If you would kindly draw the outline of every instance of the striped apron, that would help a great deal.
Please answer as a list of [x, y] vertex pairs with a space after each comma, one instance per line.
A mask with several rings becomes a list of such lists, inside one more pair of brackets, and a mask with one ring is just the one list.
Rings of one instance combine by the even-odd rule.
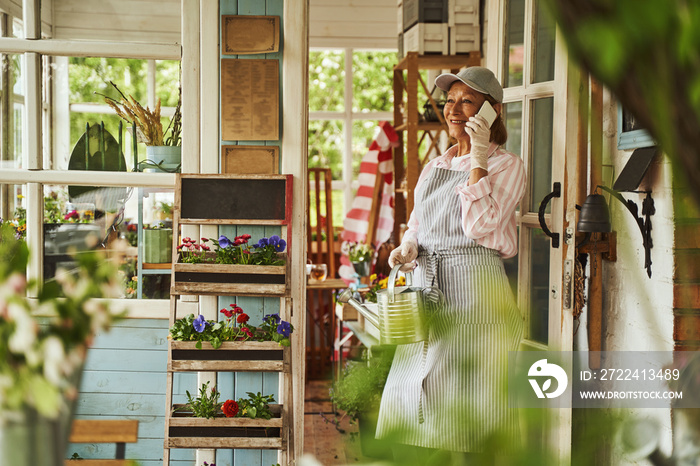
[[517, 350], [523, 331], [522, 317], [516, 305], [498, 252], [479, 245], [464, 234], [461, 224], [461, 205], [455, 187], [468, 181], [469, 172], [433, 168], [416, 194], [415, 214], [419, 223], [418, 241], [419, 253], [414, 277], [416, 286], [436, 286], [445, 294], [445, 305], [431, 316], [429, 339], [424, 342], [398, 346], [381, 400], [377, 436], [416, 446], [466, 452], [482, 452], [486, 442], [494, 441], [503, 450], [490, 444], [488, 451], [492, 453], [506, 453], [520, 442], [517, 410], [508, 407], [507, 384], [507, 352]]

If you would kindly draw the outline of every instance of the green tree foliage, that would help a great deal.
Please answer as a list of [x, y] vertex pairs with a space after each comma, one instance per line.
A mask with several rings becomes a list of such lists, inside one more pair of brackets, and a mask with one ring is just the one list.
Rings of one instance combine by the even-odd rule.
[[341, 51], [320, 51], [316, 52], [312, 51], [309, 55], [309, 107], [310, 111], [344, 111], [344, 85], [345, 73], [344, 58], [345, 54]]
[[384, 111], [393, 111], [393, 68], [397, 61], [396, 52], [354, 52], [353, 57], [353, 112]]
[[611, 89], [625, 108], [647, 129], [669, 156], [681, 165], [691, 185], [696, 201], [700, 201], [700, 130], [700, 3], [683, 0], [670, 0], [663, 2], [649, 0], [546, 0], [566, 40], [572, 57], [601, 82]]

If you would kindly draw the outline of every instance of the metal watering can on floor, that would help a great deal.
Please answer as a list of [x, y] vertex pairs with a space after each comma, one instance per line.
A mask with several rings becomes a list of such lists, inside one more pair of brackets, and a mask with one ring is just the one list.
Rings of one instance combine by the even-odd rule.
[[377, 291], [378, 315], [353, 298], [351, 289], [347, 289], [339, 295], [338, 300], [351, 305], [380, 330], [380, 343], [386, 345], [409, 344], [426, 340], [428, 336], [426, 306], [433, 306], [434, 304], [427, 299], [428, 295], [435, 293], [438, 297], [438, 305], [444, 301], [444, 295], [435, 287], [428, 287], [422, 288], [412, 286], [413, 276], [412, 272], [406, 273], [406, 286], [396, 287], [395, 283], [400, 267], [404, 264], [396, 264], [389, 275], [387, 289]]

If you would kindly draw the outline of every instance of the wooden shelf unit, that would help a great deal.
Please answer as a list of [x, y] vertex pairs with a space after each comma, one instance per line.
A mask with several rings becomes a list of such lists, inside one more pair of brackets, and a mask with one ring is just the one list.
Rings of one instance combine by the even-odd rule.
[[[422, 168], [426, 160], [421, 160], [419, 152], [420, 143], [428, 136], [432, 141], [428, 153], [438, 144], [440, 133], [448, 130], [443, 118], [430, 94], [433, 84], [423, 82], [419, 70], [449, 70], [454, 73], [465, 67], [481, 65], [481, 54], [477, 52], [457, 55], [420, 55], [416, 52], [409, 52], [394, 68], [393, 80], [394, 102], [394, 128], [399, 136], [399, 145], [394, 148], [394, 171], [396, 183], [394, 237], [399, 240], [401, 223], [406, 223], [413, 209], [413, 194]], [[440, 122], [422, 122], [420, 112], [426, 99], [432, 101]], [[401, 185], [404, 178], [406, 182], [405, 190]], [[423, 90], [423, 94], [419, 94], [419, 85]], [[407, 161], [404, 167], [404, 153]]]
[[[177, 309], [178, 299], [181, 295], [248, 296], [280, 298], [280, 319], [291, 322], [292, 306], [289, 267], [291, 249], [291, 235], [292, 175], [197, 175], [179, 174], [176, 179], [175, 202], [173, 210], [173, 261], [171, 285], [170, 326], [178, 319]], [[216, 350], [207, 342], [203, 342], [201, 349], [196, 349], [196, 342], [170, 341], [168, 351], [165, 434], [164, 441], [164, 466], [170, 465], [170, 448], [235, 449], [268, 449], [279, 450], [283, 453], [282, 464], [286, 464], [294, 458], [292, 371], [291, 348], [281, 346], [275, 342], [225, 342]], [[173, 404], [173, 384], [175, 372], [276, 372], [280, 374], [281, 404], [270, 405], [273, 415], [273, 419], [221, 418], [208, 419], [193, 417], [191, 413], [175, 410], [183, 406]], [[181, 225], [278, 225], [283, 228], [279, 236], [287, 242], [286, 252], [282, 255], [286, 260], [284, 266], [230, 265], [207, 263], [194, 264], [178, 262], [178, 247]], [[199, 208], [198, 204], [220, 198], [222, 193], [227, 193], [224, 200]]]

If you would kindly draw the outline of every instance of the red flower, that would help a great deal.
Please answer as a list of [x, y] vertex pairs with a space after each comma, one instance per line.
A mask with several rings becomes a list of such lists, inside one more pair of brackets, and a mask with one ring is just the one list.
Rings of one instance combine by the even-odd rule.
[[203, 242], [205, 242], [210, 241], [206, 238], [202, 237], [201, 240]]
[[225, 401], [223, 405], [222, 410], [226, 417], [234, 417], [238, 414], [239, 410], [239, 407], [236, 401], [232, 400], [228, 399], [230, 400]]
[[182, 239], [182, 242], [185, 243], [191, 243], [193, 242], [191, 238], [190, 237], [186, 237]]
[[242, 327], [242, 331], [247, 337], [251, 338], [254, 336], [248, 327]]
[[230, 304], [231, 309], [232, 307], [232, 312], [236, 314], [242, 314], [243, 312], [242, 308], [235, 304]]
[[177, 249], [180, 250], [183, 248], [184, 244], [181, 244], [177, 246]]
[[243, 313], [240, 313], [237, 318], [237, 322], [241, 324], [245, 323], [249, 320], [249, 316], [247, 314]]
[[210, 249], [210, 247], [206, 245], [202, 244], [201, 246], [202, 250], [207, 251], [211, 250]]
[[128, 224], [127, 229], [127, 231], [132, 232], [136, 232], [137, 230], [137, 225], [135, 224]]
[[227, 317], [229, 318], [233, 316], [233, 312], [230, 311], [224, 308], [220, 310], [220, 313], [222, 313]]
[[248, 240], [251, 238], [251, 235], [247, 234], [245, 234], [241, 236], [242, 239], [247, 241]]

